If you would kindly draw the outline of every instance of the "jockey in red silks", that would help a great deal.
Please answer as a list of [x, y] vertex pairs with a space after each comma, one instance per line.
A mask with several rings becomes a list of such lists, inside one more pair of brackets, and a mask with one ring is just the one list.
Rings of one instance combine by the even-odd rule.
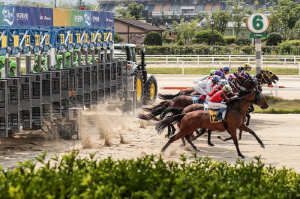
[[220, 80], [217, 86], [207, 95], [206, 99], [207, 103], [213, 95], [219, 91], [222, 90], [225, 85], [228, 85], [228, 81], [223, 79], [221, 80]]
[[232, 100], [237, 98], [237, 96], [235, 96], [229, 99], [227, 96], [233, 91], [229, 85], [225, 85], [222, 90], [219, 91], [212, 96], [208, 103], [209, 108], [215, 110], [220, 109], [220, 110], [215, 119], [215, 121], [221, 120], [222, 114], [226, 109], [227, 107], [226, 103], [230, 102]]
[[214, 88], [220, 80], [221, 78], [218, 76], [214, 76], [211, 80], [205, 81], [200, 81], [196, 84], [194, 88], [195, 90], [196, 91], [201, 94], [200, 101], [199, 103], [203, 103], [204, 102], [206, 97]]

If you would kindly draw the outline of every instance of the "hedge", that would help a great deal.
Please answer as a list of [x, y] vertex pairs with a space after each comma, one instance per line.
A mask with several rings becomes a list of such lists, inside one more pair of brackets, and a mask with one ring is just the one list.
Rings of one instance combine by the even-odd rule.
[[[255, 45], [241, 46], [237, 46], [232, 44], [229, 46], [221, 46], [217, 45], [213, 47], [209, 45], [201, 44], [199, 45], [181, 46], [175, 45], [177, 46], [146, 46], [146, 51], [147, 55], [234, 55], [238, 54], [245, 55], [255, 55]], [[276, 46], [262, 46], [262, 55], [300, 55], [300, 41], [296, 41], [292, 41], [284, 42]], [[137, 47], [137, 53], [140, 54], [140, 47]]]
[[24, 162], [14, 169], [10, 171], [5, 171], [0, 168], [0, 194], [2, 199], [11, 198], [130, 198], [247, 198], [300, 198], [300, 175], [293, 170], [285, 168], [277, 169], [271, 165], [267, 166], [261, 161], [260, 157], [256, 157], [256, 160], [248, 163], [239, 159], [234, 164], [224, 161], [212, 161], [209, 157], [198, 158], [195, 152], [190, 159], [182, 154], [179, 162], [170, 161], [166, 161], [160, 156], [149, 155], [134, 159], [113, 160], [111, 157], [99, 160], [95, 158], [95, 154], [90, 154], [89, 158], [83, 158], [78, 157], [78, 150], [69, 155], [64, 155], [60, 160], [57, 156], [50, 161], [45, 160], [45, 153], [35, 160], [41, 165], [38, 167], [31, 161]]

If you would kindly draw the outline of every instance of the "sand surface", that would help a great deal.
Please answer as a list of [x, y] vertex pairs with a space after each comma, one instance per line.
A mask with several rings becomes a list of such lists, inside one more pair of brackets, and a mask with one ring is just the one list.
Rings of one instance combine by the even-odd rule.
[[[67, 141], [59, 139], [55, 139], [55, 136], [38, 131], [33, 132], [27, 131], [23, 131], [14, 138], [0, 138], [0, 167], [4, 167], [4, 169], [12, 169], [16, 166], [18, 161], [32, 160], [46, 150], [48, 159], [56, 154], [62, 155], [68, 153], [74, 149], [79, 149], [81, 157], [87, 156], [92, 152], [96, 152], [96, 158], [105, 158], [111, 155], [114, 159], [143, 157], [146, 154], [160, 154], [161, 148], [165, 145], [168, 140], [165, 136], [166, 131], [159, 135], [155, 130], [155, 122], [142, 122], [131, 113], [127, 113], [123, 114], [119, 111], [105, 111], [101, 105], [97, 109], [91, 110], [86, 110], [82, 112], [80, 140], [75, 140]], [[292, 167], [300, 173], [300, 115], [288, 114], [283, 115], [253, 114], [249, 125], [261, 139], [265, 145], [265, 149], [261, 148], [253, 136], [248, 133], [244, 133], [241, 141], [239, 141], [241, 151], [246, 158], [246, 162], [254, 161], [254, 156], [260, 156], [265, 164], [271, 164], [279, 168], [283, 166]], [[217, 136], [227, 137], [229, 133], [223, 132], [221, 133], [213, 132], [212, 137], [213, 147], [207, 145], [207, 138], [206, 134], [193, 142], [200, 150], [197, 155], [202, 157], [209, 156], [214, 160], [225, 160], [231, 162], [235, 162], [238, 157], [233, 141], [224, 142], [218, 139]], [[192, 82], [202, 76], [157, 75], [159, 87], [166, 86], [193, 86]], [[183, 146], [181, 141], [175, 141], [166, 151], [162, 156], [167, 160], [179, 160], [180, 154], [184, 153], [189, 156], [194, 152], [190, 145]], [[288, 80], [281, 81], [279, 85], [289, 85], [294, 86], [299, 82], [293, 77], [281, 77]], [[291, 99], [300, 98], [300, 92], [287, 92], [283, 94], [285, 98]], [[159, 92], [168, 93], [172, 92], [159, 89]], [[136, 112], [142, 112], [140, 109]]]

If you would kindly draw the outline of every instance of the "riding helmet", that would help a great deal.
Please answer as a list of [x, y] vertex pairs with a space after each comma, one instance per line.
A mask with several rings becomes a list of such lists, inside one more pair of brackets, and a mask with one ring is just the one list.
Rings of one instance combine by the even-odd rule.
[[223, 72], [219, 70], [216, 70], [215, 73], [215, 75], [222, 76], [223, 76]]
[[226, 66], [223, 68], [224, 72], [230, 71], [230, 68], [227, 66]]
[[245, 63], [244, 66], [245, 69], [250, 69], [251, 70], [252, 69], [252, 65], [248, 63]]
[[235, 79], [236, 79], [236, 76], [234, 74], [230, 74], [228, 77], [228, 80], [232, 81], [230, 80]]
[[221, 85], [228, 85], [228, 81], [223, 79], [221, 80], [220, 80], [218, 84]]
[[239, 72], [244, 71], [244, 67], [238, 67], [238, 70]]
[[215, 70], [211, 70], [210, 72], [210, 76], [211, 75], [215, 74]]
[[211, 79], [213, 80], [211, 81], [218, 82], [222, 79], [218, 76], [215, 76]]
[[232, 92], [232, 88], [228, 85], [226, 85], [223, 87], [223, 91], [225, 91]]

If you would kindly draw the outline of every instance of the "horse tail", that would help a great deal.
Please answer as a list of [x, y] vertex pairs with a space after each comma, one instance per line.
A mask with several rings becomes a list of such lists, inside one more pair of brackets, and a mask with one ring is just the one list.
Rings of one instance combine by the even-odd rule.
[[156, 129], [158, 133], [161, 133], [167, 126], [176, 121], [181, 121], [182, 119], [186, 114], [178, 114], [180, 115], [171, 116], [173, 117], [168, 117], [165, 119], [161, 121], [156, 124]]
[[176, 115], [181, 114], [184, 109], [185, 108], [170, 107], [172, 108], [168, 108], [164, 110], [160, 117], [160, 119], [163, 119], [167, 114], [172, 113], [172, 115]]
[[152, 114], [147, 114], [149, 115], [143, 114], [139, 114], [137, 117], [140, 119], [145, 120], [149, 120], [154, 119], [152, 120], [161, 121], [157, 118]]
[[178, 94], [173, 95], [169, 94], [165, 94], [165, 95], [159, 93], [158, 96], [160, 99], [165, 100], [170, 100], [180, 95], [180, 92], [176, 93]]
[[171, 100], [166, 103], [161, 107], [157, 108], [150, 113], [153, 114], [155, 116], [159, 115], [166, 109], [167, 109], [172, 100]]
[[154, 106], [150, 108], [143, 108], [143, 110], [147, 112], [151, 112], [158, 108], [163, 106], [170, 101], [167, 100], [165, 100], [159, 103], [159, 104]]

